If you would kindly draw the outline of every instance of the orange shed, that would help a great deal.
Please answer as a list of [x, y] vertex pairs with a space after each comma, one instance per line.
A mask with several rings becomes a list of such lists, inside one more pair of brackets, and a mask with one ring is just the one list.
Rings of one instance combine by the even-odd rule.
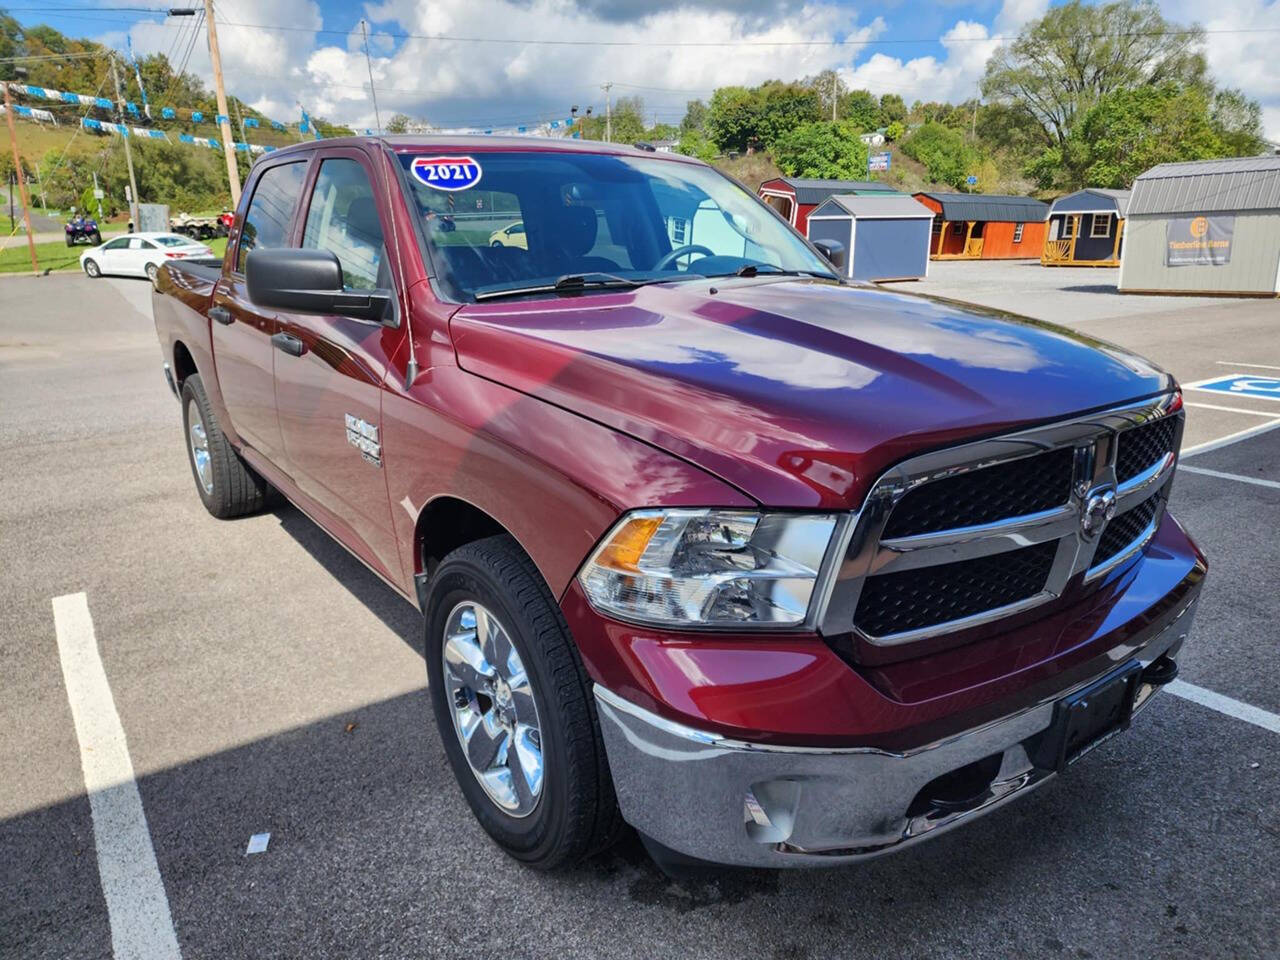
[[934, 212], [930, 251], [931, 259], [1039, 259], [1043, 248], [1048, 205], [1032, 198], [1017, 196], [953, 193], [921, 192], [913, 196]]

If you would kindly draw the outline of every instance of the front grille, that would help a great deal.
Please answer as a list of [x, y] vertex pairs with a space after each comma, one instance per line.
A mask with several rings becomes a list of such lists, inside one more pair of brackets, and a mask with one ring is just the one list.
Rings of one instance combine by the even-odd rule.
[[983, 524], [1038, 512], [1065, 504], [1069, 500], [1072, 478], [1073, 449], [1063, 448], [978, 469], [922, 484], [908, 492], [894, 508], [882, 536], [891, 539]]
[[1092, 562], [1094, 567], [1101, 565], [1121, 553], [1141, 536], [1157, 514], [1163, 493], [1159, 492], [1137, 506], [1113, 518], [1108, 524], [1101, 537]]
[[1123, 483], [1137, 476], [1155, 464], [1168, 453], [1173, 450], [1177, 423], [1177, 417], [1167, 416], [1152, 422], [1123, 431], [1118, 438], [1116, 468], [1117, 482]]
[[867, 636], [880, 637], [933, 626], [967, 617], [1033, 597], [1043, 590], [1057, 550], [1056, 540], [976, 559], [869, 577], [863, 587], [855, 613], [855, 625]]

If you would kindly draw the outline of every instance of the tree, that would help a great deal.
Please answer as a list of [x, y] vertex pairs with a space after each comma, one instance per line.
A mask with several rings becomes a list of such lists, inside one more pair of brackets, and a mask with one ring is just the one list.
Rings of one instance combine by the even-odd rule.
[[701, 132], [695, 129], [690, 129], [683, 133], [676, 148], [678, 153], [708, 162], [714, 160], [718, 154], [715, 144], [711, 143]]
[[968, 144], [961, 133], [935, 121], [925, 124], [902, 143], [902, 151], [925, 165], [931, 180], [961, 189], [967, 189], [966, 179], [971, 174], [977, 173], [977, 168], [983, 159], [977, 150]]
[[708, 110], [707, 105], [700, 99], [687, 102], [685, 115], [681, 122], [680, 129], [681, 133], [685, 134], [691, 131], [696, 131], [700, 133], [706, 133]]
[[1216, 92], [1213, 99], [1211, 113], [1211, 122], [1223, 145], [1225, 154], [1236, 156], [1247, 156], [1261, 153], [1265, 146], [1263, 134], [1261, 104], [1257, 101], [1248, 99], [1239, 89], [1227, 88]]
[[899, 120], [893, 120], [887, 125], [885, 134], [886, 140], [892, 142], [900, 140], [906, 132], [906, 128], [903, 122]]
[[722, 151], [742, 151], [759, 146], [769, 147], [780, 137], [801, 124], [821, 119], [820, 101], [816, 91], [801, 84], [770, 80], [755, 88], [723, 87], [714, 91], [708, 110], [707, 133]]
[[787, 176], [813, 177], [825, 179], [851, 179], [866, 175], [868, 152], [866, 145], [859, 140], [857, 128], [849, 121], [813, 121], [799, 125], [778, 139], [772, 149], [773, 160]]
[[413, 119], [404, 113], [395, 113], [386, 124], [385, 129], [388, 134], [402, 134], [408, 132]]
[[839, 78], [838, 74], [835, 70], [829, 69], [821, 72], [815, 76], [807, 77], [801, 82], [804, 86], [814, 91], [818, 99], [820, 115], [824, 119], [832, 116], [833, 98], [838, 107], [840, 99], [847, 93], [847, 87]]
[[898, 94], [888, 93], [882, 96], [880, 100], [880, 119], [881, 125], [887, 126], [897, 121], [905, 124], [908, 114], [908, 110], [902, 97]]
[[1079, 170], [1078, 184], [1126, 189], [1139, 174], [1159, 163], [1213, 158], [1225, 154], [1224, 144], [1212, 124], [1209, 99], [1202, 89], [1169, 83], [1154, 87], [1150, 86], [1114, 91], [1097, 102], [1083, 118], [1069, 158], [1069, 168]]
[[840, 98], [839, 117], [850, 122], [861, 132], [876, 130], [880, 124], [880, 105], [878, 99], [868, 90], [861, 89], [851, 91]]
[[1197, 86], [1205, 83], [1206, 67], [1202, 52], [1203, 31], [1198, 27], [1182, 27], [1163, 18], [1154, 0], [1121, 0], [1097, 6], [1087, 5], [1080, 0], [1071, 0], [1025, 26], [1018, 38], [999, 47], [987, 64], [982, 86], [984, 97], [997, 103], [1025, 105], [1039, 123], [1044, 146], [1064, 150], [1075, 124], [1099, 99], [1114, 91], [1173, 82]]

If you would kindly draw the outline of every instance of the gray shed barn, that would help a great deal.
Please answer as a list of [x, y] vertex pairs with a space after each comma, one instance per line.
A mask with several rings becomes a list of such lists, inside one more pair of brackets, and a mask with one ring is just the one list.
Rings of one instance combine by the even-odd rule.
[[1049, 209], [1047, 231], [1041, 263], [1050, 266], [1119, 266], [1122, 237], [1131, 192], [1126, 190], [1087, 188], [1056, 199]]
[[1280, 155], [1160, 164], [1136, 178], [1129, 206], [1118, 286], [1121, 292], [1275, 296], [1280, 294]]
[[845, 276], [864, 281], [922, 279], [927, 276], [930, 237], [933, 212], [913, 198], [903, 195], [838, 195], [825, 200], [808, 218], [808, 235], [811, 240], [833, 240], [843, 244], [846, 253]]

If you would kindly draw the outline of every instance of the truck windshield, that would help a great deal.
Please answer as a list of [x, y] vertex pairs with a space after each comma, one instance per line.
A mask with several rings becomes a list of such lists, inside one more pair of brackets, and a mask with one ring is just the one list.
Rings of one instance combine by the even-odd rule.
[[529, 293], [574, 295], [650, 283], [719, 276], [783, 273], [835, 278], [831, 268], [751, 194], [709, 167], [651, 157], [540, 151], [408, 153], [401, 157], [440, 283], [451, 298], [462, 302]]

